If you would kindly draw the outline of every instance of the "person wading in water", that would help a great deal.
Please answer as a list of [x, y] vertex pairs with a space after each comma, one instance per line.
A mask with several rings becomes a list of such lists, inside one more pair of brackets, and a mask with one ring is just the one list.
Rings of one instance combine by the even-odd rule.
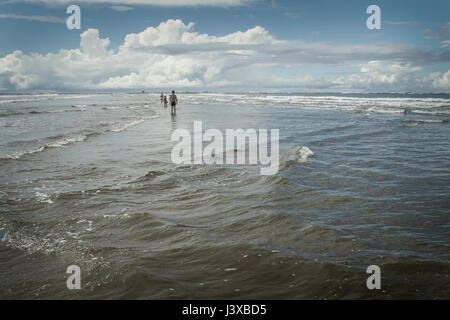
[[177, 97], [175, 94], [175, 92], [173, 89], [172, 93], [169, 98], [171, 106], [171, 114], [174, 115], [176, 114], [176, 106], [178, 102]]

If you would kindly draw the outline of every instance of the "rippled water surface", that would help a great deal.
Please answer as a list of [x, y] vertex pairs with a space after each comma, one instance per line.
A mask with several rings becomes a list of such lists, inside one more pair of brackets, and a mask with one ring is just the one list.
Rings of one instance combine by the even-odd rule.
[[[92, 94], [0, 95], [0, 299], [65, 299], [333, 299], [450, 298], [450, 147], [450, 101], [449, 96], [210, 94], [179, 94], [178, 114], [174, 117], [159, 102], [159, 94]], [[203, 120], [203, 129], [272, 128], [280, 130], [280, 167], [277, 175], [260, 176], [259, 166], [201, 165], [174, 165], [169, 156], [175, 143], [170, 140], [172, 131], [182, 127], [192, 132], [195, 120]], [[73, 264], [81, 267], [82, 289], [74, 292], [66, 288], [66, 267]], [[382, 274], [382, 290], [369, 291], [366, 286], [366, 267], [379, 264]]]

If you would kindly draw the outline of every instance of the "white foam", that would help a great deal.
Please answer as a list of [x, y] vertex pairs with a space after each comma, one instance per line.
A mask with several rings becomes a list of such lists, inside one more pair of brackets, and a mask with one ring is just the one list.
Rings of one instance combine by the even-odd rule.
[[81, 142], [87, 139], [87, 136], [83, 135], [78, 135], [80, 136], [64, 138], [56, 142], [47, 144], [46, 147], [53, 148], [61, 147], [70, 143], [79, 142]]
[[25, 155], [37, 153], [42, 151], [45, 149], [45, 145], [34, 149], [16, 152], [10, 153], [11, 154], [2, 155], [1, 154], [0, 159], [9, 160], [13, 160], [18, 159]]
[[53, 202], [47, 194], [39, 192], [36, 192], [35, 194], [37, 198], [38, 201], [42, 203], [47, 203], [52, 204]]
[[121, 132], [127, 129], [128, 127], [136, 125], [141, 123], [145, 120], [141, 119], [140, 119], [127, 123], [120, 128], [110, 130], [113, 132]]
[[289, 156], [289, 160], [298, 162], [303, 163], [307, 162], [308, 158], [314, 154], [309, 148], [305, 146], [300, 146], [293, 155]]
[[[215, 104], [255, 106], [267, 106], [279, 108], [292, 108], [315, 109], [333, 110], [356, 111], [399, 114], [404, 113], [405, 108], [413, 112], [420, 111], [425, 112], [430, 109], [450, 103], [448, 99], [432, 98], [411, 98], [405, 97], [393, 98], [385, 97], [381, 98], [361, 97], [349, 97], [332, 95], [324, 96], [290, 95], [262, 94], [225, 94], [205, 93], [203, 94], [184, 94], [183, 99], [186, 104], [204, 105], [211, 104]], [[442, 113], [450, 114], [450, 110], [442, 110]]]
[[21, 158], [23, 156], [28, 154], [32, 154], [44, 151], [47, 148], [55, 148], [62, 147], [68, 144], [83, 141], [87, 139], [87, 136], [83, 135], [78, 135], [80, 136], [70, 137], [66, 137], [59, 140], [55, 142], [45, 144], [44, 146], [41, 146], [33, 149], [21, 151], [14, 152], [9, 154], [1, 155], [0, 154], [0, 159], [9, 160], [13, 159], [12, 160]]
[[138, 119], [125, 124], [122, 127], [110, 130], [113, 132], [121, 132], [132, 126], [138, 125], [146, 120], [151, 119], [158, 118], [158, 116], [157, 115], [151, 116], [150, 116]]

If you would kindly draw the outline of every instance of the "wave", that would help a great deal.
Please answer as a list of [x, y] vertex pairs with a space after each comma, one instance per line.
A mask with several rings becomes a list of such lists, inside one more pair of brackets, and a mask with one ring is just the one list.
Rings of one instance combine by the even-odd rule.
[[[33, 111], [23, 112], [16, 112], [4, 113], [0, 114], [0, 117], [16, 116], [19, 115], [30, 115], [45, 114], [54, 113], [59, 111], [52, 111], [54, 112], [47, 111], [43, 111], [31, 110]], [[61, 112], [60, 110], [59, 112]]]
[[16, 116], [19, 115], [25, 115], [28, 113], [20, 112], [11, 112], [7, 113], [0, 113], [0, 117]]
[[52, 204], [53, 202], [50, 197], [46, 194], [38, 192], [35, 193], [35, 194], [38, 201], [42, 203], [47, 203]]
[[90, 111], [85, 107], [80, 106], [78, 107], [72, 107], [75, 109], [66, 109], [51, 111], [39, 111], [35, 110], [24, 112], [12, 112], [0, 113], [0, 117], [20, 116], [31, 115], [49, 114], [60, 113], [71, 112], [75, 112]]
[[46, 147], [49, 148], [56, 148], [61, 147], [68, 144], [72, 143], [79, 142], [83, 141], [87, 139], [87, 136], [85, 135], [81, 135], [76, 137], [71, 137], [65, 138], [56, 142], [47, 144]]
[[[143, 117], [124, 124], [123, 123], [112, 122], [108, 121], [99, 123], [100, 126], [111, 126], [114, 128], [109, 128], [102, 132], [93, 132], [85, 134], [81, 134], [73, 136], [63, 137], [58, 140], [53, 142], [49, 142], [43, 145], [35, 147], [31, 149], [13, 152], [6, 154], [0, 154], [0, 160], [16, 160], [21, 158], [27, 155], [38, 153], [51, 148], [58, 148], [70, 144], [84, 141], [90, 137], [96, 135], [107, 132], [119, 133], [123, 131], [132, 126], [134, 126], [143, 122], [146, 120], [151, 119], [158, 118], [158, 115], [153, 115], [151, 116]], [[114, 126], [119, 126], [117, 125], [122, 125], [115, 129]]]
[[81, 94], [69, 94], [61, 95], [56, 93], [54, 94], [49, 94], [27, 95], [0, 95], [0, 104], [16, 103], [27, 102], [34, 102], [54, 100], [59, 100], [64, 99], [62, 100], [73, 99], [80, 99], [89, 98], [97, 96], [96, 94], [83, 95]]
[[144, 182], [152, 180], [157, 177], [160, 176], [164, 175], [168, 172], [165, 171], [157, 170], [153, 171], [150, 171], [148, 172], [144, 175], [129, 183], [131, 183]]
[[121, 132], [125, 130], [129, 127], [134, 126], [143, 122], [144, 122], [144, 119], [140, 119], [127, 123], [121, 127], [116, 129], [112, 129], [109, 131], [114, 132]]
[[138, 125], [146, 120], [158, 118], [160, 116], [156, 115], [152, 115], [154, 116], [149, 116], [137, 119], [127, 123], [118, 128], [111, 129], [108, 131], [115, 132], [121, 132], [132, 126]]
[[403, 121], [409, 124], [435, 124], [439, 123], [442, 124], [450, 122], [448, 121], [450, 120], [442, 119], [421, 119], [413, 120], [409, 119], [411, 120], [405, 120]]
[[43, 146], [37, 148], [29, 150], [14, 152], [9, 154], [1, 155], [0, 156], [0, 160], [14, 160], [19, 159], [23, 156], [27, 155], [28, 154], [32, 154], [40, 152], [44, 150], [46, 148]]
[[373, 131], [361, 132], [352, 134], [342, 135], [330, 136], [330, 137], [314, 141], [311, 142], [316, 143], [322, 144], [325, 143], [336, 143], [342, 141], [347, 141], [354, 140], [362, 138], [369, 136], [373, 137], [375, 136], [382, 135], [387, 133], [392, 132], [392, 129], [383, 129], [379, 130], [375, 130]]
[[296, 161], [300, 163], [306, 163], [309, 157], [314, 155], [314, 153], [306, 146], [300, 146], [302, 147], [298, 147], [294, 154], [291, 154], [288, 158], [289, 161]]
[[109, 268], [109, 263], [105, 262], [101, 254], [101, 248], [93, 245], [82, 239], [83, 235], [89, 233], [91, 229], [91, 225], [90, 220], [76, 219], [77, 226], [67, 220], [62, 225], [72, 226], [69, 228], [57, 228], [52, 221], [49, 223], [33, 223], [17, 219], [8, 219], [4, 217], [0, 217], [0, 241], [7, 247], [21, 250], [31, 254], [36, 253], [47, 255], [56, 254], [70, 254], [75, 260], [80, 262], [89, 270], [96, 268]]
[[399, 114], [413, 112], [428, 112], [432, 114], [437, 111], [449, 115], [450, 111], [447, 99], [400, 97], [356, 97], [332, 95], [311, 95], [273, 94], [210, 94], [188, 94], [183, 97], [186, 103], [198, 105], [211, 104], [257, 106], [265, 107], [264, 106], [280, 108], [299, 109], [340, 110], [354, 112], [377, 113], [386, 113]]
[[16, 160], [21, 158], [26, 155], [38, 153], [43, 151], [47, 149], [54, 148], [62, 147], [69, 144], [83, 141], [87, 139], [89, 135], [80, 135], [73, 137], [65, 137], [57, 141], [45, 144], [45, 145], [34, 148], [29, 150], [19, 151], [3, 155], [0, 155], [0, 160]]
[[109, 110], [120, 109], [123, 107], [119, 106], [112, 106], [110, 107], [102, 107], [103, 110]]
[[25, 98], [22, 96], [7, 96], [13, 98], [11, 99], [0, 99], [0, 104], [12, 103], [31, 102], [35, 102], [49, 100], [53, 100], [56, 96], [57, 98], [58, 94], [47, 94], [43, 95], [34, 95], [28, 96]]

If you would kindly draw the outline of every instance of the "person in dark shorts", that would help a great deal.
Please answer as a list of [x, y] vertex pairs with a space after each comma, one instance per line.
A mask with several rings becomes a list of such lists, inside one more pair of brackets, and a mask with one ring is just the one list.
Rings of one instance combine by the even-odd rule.
[[176, 105], [178, 102], [176, 94], [175, 96], [175, 91], [173, 90], [171, 95], [170, 95], [169, 99], [171, 106], [171, 114], [174, 115], [176, 114]]

